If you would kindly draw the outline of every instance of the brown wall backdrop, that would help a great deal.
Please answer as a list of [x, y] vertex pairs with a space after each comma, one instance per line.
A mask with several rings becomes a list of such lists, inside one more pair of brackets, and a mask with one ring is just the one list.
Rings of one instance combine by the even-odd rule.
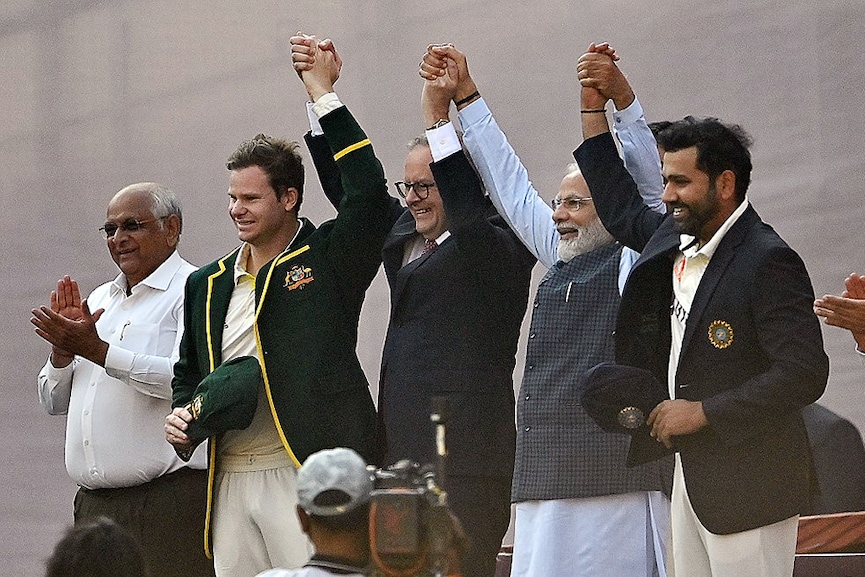
[[[5, 258], [0, 281], [0, 366], [4, 402], [0, 403], [0, 556], [5, 576], [38, 576], [55, 540], [70, 523], [73, 486], [63, 467], [64, 418], [46, 416], [35, 399], [35, 377], [49, 350], [28, 324], [29, 309], [44, 303], [59, 276], [72, 274], [87, 292], [117, 274], [98, 232], [109, 197], [127, 183], [154, 179], [177, 190], [186, 208], [182, 253], [195, 264], [206, 263], [234, 247], [236, 238], [227, 214], [225, 159], [239, 141], [262, 131], [299, 140], [306, 128], [305, 93], [290, 68], [286, 39], [297, 30], [333, 37], [346, 63], [337, 90], [370, 134], [391, 181], [401, 179], [405, 142], [422, 130], [417, 65], [428, 42], [451, 41], [468, 53], [472, 74], [545, 197], [551, 198], [579, 140], [575, 62], [590, 41], [610, 40], [651, 119], [674, 119], [688, 114], [716, 116], [743, 124], [755, 137], [752, 203], [805, 258], [818, 294], [839, 291], [848, 272], [863, 271], [863, 199], [865, 4], [860, 0], [667, 1], [575, 0], [446, 0], [434, 4], [396, 0], [254, 1], [206, 0], [5, 0], [0, 6], [0, 224]], [[828, 327], [824, 333], [833, 368], [824, 403], [861, 426], [865, 425], [864, 365], [846, 332]], [[376, 382], [388, 308], [387, 288], [380, 275], [367, 295], [358, 349], [370, 380]], [[309, 178], [304, 213], [316, 222], [333, 217], [314, 176]]]

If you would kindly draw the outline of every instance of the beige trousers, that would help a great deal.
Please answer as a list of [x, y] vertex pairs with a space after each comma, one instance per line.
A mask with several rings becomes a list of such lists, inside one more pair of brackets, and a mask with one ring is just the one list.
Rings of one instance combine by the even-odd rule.
[[703, 527], [692, 509], [685, 485], [680, 461], [677, 453], [671, 505], [672, 546], [675, 575], [682, 577], [791, 577], [793, 573], [798, 525], [798, 516], [755, 529], [727, 535], [712, 534]]
[[214, 565], [217, 577], [251, 577], [269, 568], [283, 568], [288, 569], [300, 567], [308, 560], [313, 551], [312, 545], [302, 531], [296, 513], [296, 485], [297, 471], [285, 455], [261, 457], [219, 457], [219, 470], [215, 479], [212, 529]]

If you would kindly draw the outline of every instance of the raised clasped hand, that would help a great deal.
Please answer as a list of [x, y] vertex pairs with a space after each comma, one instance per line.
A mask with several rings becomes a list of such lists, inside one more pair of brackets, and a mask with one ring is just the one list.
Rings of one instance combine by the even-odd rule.
[[441, 44], [430, 44], [419, 65], [419, 73], [421, 77], [430, 82], [439, 82], [436, 86], [447, 92], [450, 98], [457, 103], [476, 92], [477, 88], [468, 70], [467, 57], [450, 43]]
[[630, 85], [624, 75], [615, 63], [619, 58], [612, 47], [607, 43], [596, 44], [592, 43], [578, 60], [577, 73], [581, 86], [585, 89], [595, 89], [607, 100], [613, 100], [620, 111], [629, 105], [635, 97]]
[[290, 38], [292, 66], [305, 85], [310, 97], [314, 101], [324, 93], [331, 92], [341, 73], [342, 61], [331, 39], [319, 40], [314, 36], [299, 32]]

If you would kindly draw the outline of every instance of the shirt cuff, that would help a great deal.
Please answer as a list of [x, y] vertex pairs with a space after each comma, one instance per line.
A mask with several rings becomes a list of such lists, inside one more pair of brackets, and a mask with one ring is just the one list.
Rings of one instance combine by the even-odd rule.
[[637, 98], [635, 97], [633, 102], [627, 107], [621, 111], [614, 109], [612, 114], [614, 121], [614, 127], [617, 129], [621, 129], [631, 125], [644, 116], [644, 112]]
[[45, 366], [48, 379], [57, 380], [73, 371], [75, 363], [75, 358], [67, 365], [63, 367], [55, 367], [51, 361], [51, 355], [49, 355], [48, 360]]
[[469, 126], [479, 122], [482, 118], [490, 113], [489, 109], [484, 101], [483, 96], [465, 107], [458, 112], [458, 117], [464, 130]]
[[129, 350], [110, 344], [106, 354], [105, 363], [105, 369], [107, 374], [114, 378], [123, 380], [131, 373], [133, 363], [135, 359], [135, 353]]
[[433, 159], [437, 162], [459, 151], [462, 147], [452, 121], [436, 129], [426, 130], [426, 136], [429, 143], [431, 152]]
[[307, 100], [306, 106], [310, 128], [311, 134], [313, 136], [320, 136], [324, 134], [323, 130], [320, 124], [318, 115], [315, 112], [313, 108], [313, 103]]
[[312, 104], [313, 110], [319, 119], [328, 113], [342, 106], [343, 106], [335, 92], [328, 92], [323, 95]]

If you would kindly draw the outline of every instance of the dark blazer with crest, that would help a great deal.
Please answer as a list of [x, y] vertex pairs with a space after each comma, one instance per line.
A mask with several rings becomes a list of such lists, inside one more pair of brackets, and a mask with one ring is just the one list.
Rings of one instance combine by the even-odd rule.
[[[794, 516], [807, 508], [815, 482], [812, 459], [800, 410], [823, 394], [829, 373], [819, 323], [812, 311], [813, 291], [805, 266], [799, 256], [749, 206], [724, 237], [713, 256], [697, 289], [688, 319], [675, 379], [675, 398], [701, 401], [710, 426], [696, 433], [675, 438], [690, 501], [701, 523], [714, 534], [730, 534], [766, 525]], [[645, 208], [619, 156], [609, 132], [587, 140], [573, 153], [586, 179], [603, 224], [622, 243], [642, 253], [629, 278], [623, 294], [616, 329], [616, 357], [618, 362], [650, 369], [666, 384], [671, 342], [672, 265], [681, 241], [672, 219]]]
[[[356, 355], [358, 321], [364, 294], [379, 268], [381, 249], [391, 223], [389, 215], [390, 200], [383, 171], [366, 136], [344, 106], [320, 119], [333, 155], [339, 156], [337, 162], [346, 192], [337, 218], [316, 228], [307, 219], [301, 219], [301, 231], [289, 247], [257, 273], [255, 326], [266, 391], [284, 447], [298, 467], [308, 455], [321, 449], [341, 446], [353, 448], [369, 462], [376, 462], [376, 416], [367, 380]], [[173, 382], [173, 407], [188, 404], [198, 383], [223, 361], [221, 357], [223, 324], [233, 289], [233, 268], [239, 248], [190, 275], [186, 287], [185, 328]], [[216, 442], [211, 438], [211, 483]]]

